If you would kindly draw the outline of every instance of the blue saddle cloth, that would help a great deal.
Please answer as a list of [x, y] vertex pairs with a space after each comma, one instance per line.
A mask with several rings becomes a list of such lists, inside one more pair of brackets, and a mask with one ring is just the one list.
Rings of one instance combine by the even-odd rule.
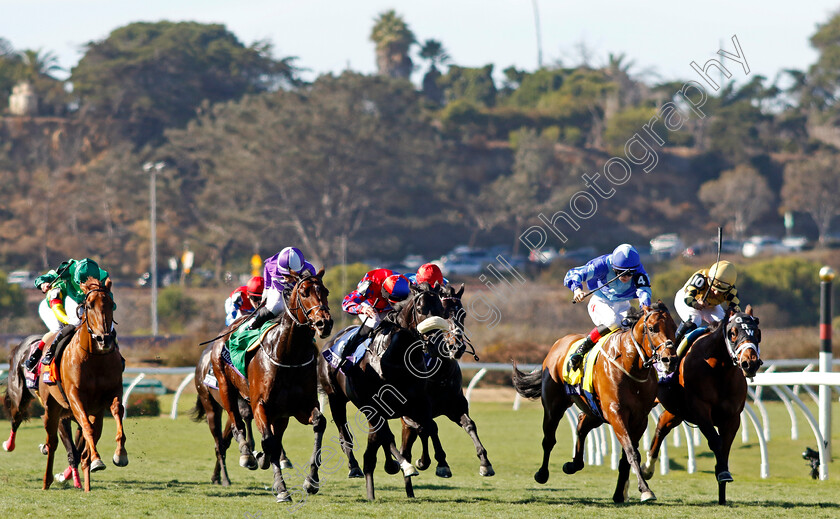
[[[340, 352], [351, 338], [355, 336], [358, 331], [359, 327], [349, 329], [335, 341], [333, 345], [328, 349], [323, 351], [322, 354], [326, 360], [332, 367], [337, 368], [340, 362]], [[371, 342], [371, 338], [367, 338], [357, 346], [353, 353], [347, 357], [353, 365], [357, 365], [363, 357], [368, 346]]]

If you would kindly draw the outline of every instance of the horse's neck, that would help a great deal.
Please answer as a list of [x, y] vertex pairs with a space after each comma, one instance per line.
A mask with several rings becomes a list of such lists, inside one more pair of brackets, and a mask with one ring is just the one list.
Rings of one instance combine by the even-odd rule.
[[725, 339], [725, 335], [716, 330], [711, 334], [704, 337], [699, 337], [692, 348], [693, 350], [695, 345], [698, 351], [703, 353], [704, 358], [714, 358], [724, 362], [724, 367], [731, 363], [731, 359], [728, 346]]
[[266, 338], [266, 342], [272, 345], [271, 349], [277, 358], [281, 358], [284, 355], [290, 355], [299, 346], [303, 344], [311, 344], [314, 334], [311, 328], [307, 326], [300, 326], [296, 325], [294, 320], [285, 312], [279, 322], [279, 326], [274, 327]]
[[643, 331], [640, 341], [636, 336], [635, 327], [624, 332], [615, 334], [610, 336], [607, 340], [611, 347], [605, 351], [612, 353], [613, 358], [617, 360], [622, 358], [625, 359], [624, 366], [628, 371], [637, 368], [640, 370], [645, 369], [643, 364], [646, 360], [647, 352], [645, 351], [644, 344], [645, 337]]

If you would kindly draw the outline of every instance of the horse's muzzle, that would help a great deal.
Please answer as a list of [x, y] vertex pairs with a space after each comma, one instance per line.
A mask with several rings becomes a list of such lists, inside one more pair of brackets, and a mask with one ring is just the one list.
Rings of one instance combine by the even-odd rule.
[[331, 333], [333, 325], [333, 319], [318, 319], [313, 324], [316, 329], [319, 333], [319, 337], [323, 339], [329, 336]]

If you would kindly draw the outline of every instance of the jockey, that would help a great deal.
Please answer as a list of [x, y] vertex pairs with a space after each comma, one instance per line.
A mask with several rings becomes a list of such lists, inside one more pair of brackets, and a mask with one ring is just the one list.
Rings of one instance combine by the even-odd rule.
[[418, 268], [417, 273], [407, 275], [407, 279], [413, 284], [420, 284], [426, 281], [433, 288], [436, 282], [442, 287], [448, 285], [448, 280], [443, 277], [441, 270], [438, 266], [432, 263], [426, 263]]
[[244, 315], [250, 315], [259, 305], [264, 289], [264, 279], [260, 276], [253, 276], [244, 287], [242, 286], [234, 290], [227, 299], [224, 304], [226, 314], [225, 321], [227, 327], [235, 320]]
[[262, 293], [262, 306], [253, 314], [249, 322], [242, 327], [244, 331], [258, 329], [267, 321], [276, 317], [285, 310], [285, 303], [284, 292], [294, 288], [295, 282], [293, 275], [300, 275], [307, 271], [314, 276], [316, 272], [312, 264], [307, 261], [301, 251], [294, 247], [287, 247], [265, 261], [264, 274], [264, 289]]
[[679, 347], [683, 337], [689, 332], [698, 327], [704, 321], [708, 323], [720, 321], [728, 310], [740, 311], [739, 300], [735, 283], [737, 279], [736, 267], [726, 260], [714, 264], [708, 269], [700, 269], [690, 277], [683, 288], [678, 291], [675, 296], [675, 309], [683, 321], [677, 329], [675, 342]]
[[587, 306], [589, 314], [596, 327], [587, 336], [584, 341], [569, 359], [569, 370], [578, 369], [586, 352], [593, 347], [600, 338], [608, 333], [619, 329], [631, 306], [630, 301], [637, 298], [642, 306], [651, 306], [650, 279], [641, 263], [639, 255], [635, 248], [628, 244], [621, 244], [610, 254], [606, 254], [593, 259], [583, 266], [574, 268], [568, 271], [563, 282], [574, 294], [574, 302], [580, 302], [585, 298], [584, 288], [592, 290], [597, 288]]
[[343, 369], [346, 363], [345, 356], [353, 352], [358, 345], [366, 339], [381, 321], [384, 316], [392, 310], [392, 304], [406, 299], [410, 294], [411, 289], [409, 280], [404, 276], [385, 268], [368, 271], [358, 284], [356, 289], [347, 295], [342, 302], [342, 307], [345, 312], [358, 316], [362, 324], [353, 336], [345, 344], [340, 354], [341, 361], [339, 368]]
[[62, 263], [58, 268], [38, 277], [34, 285], [47, 295], [39, 306], [39, 315], [47, 327], [48, 331], [28, 359], [25, 366], [30, 372], [34, 370], [41, 355], [47, 338], [52, 333], [58, 332], [41, 362], [48, 366], [55, 353], [56, 345], [73, 334], [77, 325], [81, 322], [78, 307], [84, 308], [85, 295], [80, 285], [92, 277], [103, 283], [109, 277], [108, 272], [100, 268], [96, 262], [91, 259], [86, 258], [79, 261], [71, 259]]

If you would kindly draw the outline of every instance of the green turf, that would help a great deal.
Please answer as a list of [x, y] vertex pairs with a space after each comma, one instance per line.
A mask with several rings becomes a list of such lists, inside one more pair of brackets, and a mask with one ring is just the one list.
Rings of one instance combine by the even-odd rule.
[[[705, 444], [698, 448], [698, 473], [687, 475], [685, 448], [670, 447], [672, 473], [663, 476], [657, 472], [650, 485], [659, 500], [643, 505], [632, 482], [628, 504], [617, 506], [611, 501], [616, 475], [607, 465], [590, 466], [570, 477], [559, 469], [570, 458], [571, 440], [569, 425], [561, 421], [548, 484], [539, 486], [532, 478], [541, 458], [540, 403], [526, 402], [520, 411], [512, 412], [510, 403], [475, 403], [473, 415], [496, 472], [494, 478], [481, 478], [471, 440], [452, 423], [439, 421], [453, 476], [450, 480], [434, 477], [434, 466], [414, 479], [416, 499], [405, 498], [401, 476], [389, 476], [381, 469], [382, 455], [376, 472], [377, 500], [371, 504], [364, 499], [364, 480], [348, 478], [343, 454], [337, 469], [322, 471], [322, 492], [294, 505], [275, 503], [270, 489], [271, 471], [248, 471], [238, 466], [236, 449], [229, 450], [231, 487], [225, 488], [209, 483], [214, 458], [211, 438], [205, 423], [193, 423], [183, 415], [173, 422], [168, 417], [127, 419], [129, 466], [120, 469], [109, 462], [114, 449], [112, 420], [107, 421], [99, 449], [109, 468], [93, 476], [93, 492], [88, 495], [56, 483], [47, 493], [40, 489], [46, 459], [35, 450], [45, 435], [38, 419], [22, 426], [14, 453], [0, 452], [0, 517], [26, 516], [155, 517], [305, 517], [634, 517], [840, 517], [840, 467], [831, 464], [829, 481], [812, 480], [801, 454], [806, 445], [815, 447], [813, 436], [804, 420], [800, 423], [800, 440], [789, 440], [790, 423], [781, 404], [769, 404], [772, 426], [770, 478], [760, 479], [758, 445], [752, 430], [749, 444], [736, 439], [730, 465], [735, 481], [728, 485], [729, 507], [717, 507], [717, 486], [712, 472], [714, 461]], [[287, 433], [286, 447], [293, 462], [302, 463], [310, 457], [312, 430], [294, 422]], [[303, 482], [290, 470], [286, 478], [290, 490]], [[330, 421], [325, 438], [326, 444], [337, 433]], [[835, 448], [840, 450], [840, 424], [835, 424]], [[835, 404], [835, 423], [840, 416], [840, 408]], [[57, 462], [54, 473], [66, 466]], [[8, 425], [0, 431], [6, 437]]]

